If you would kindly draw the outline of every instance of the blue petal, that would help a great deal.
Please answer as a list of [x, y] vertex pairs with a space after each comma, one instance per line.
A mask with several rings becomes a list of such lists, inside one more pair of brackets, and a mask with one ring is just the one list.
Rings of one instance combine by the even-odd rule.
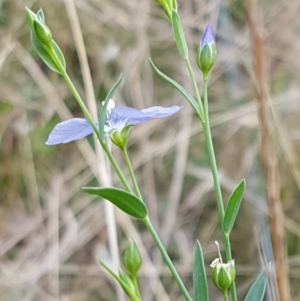
[[209, 23], [205, 31], [201, 41], [201, 48], [205, 46], [205, 44], [209, 44], [213, 42], [215, 42], [214, 32], [213, 31], [212, 25], [213, 24]]
[[151, 107], [140, 111], [136, 109], [128, 107], [117, 107], [113, 109], [109, 117], [109, 122], [111, 123], [111, 127], [119, 129], [127, 125], [136, 125], [151, 119], [167, 117], [172, 115], [179, 111], [182, 107], [178, 106], [174, 106], [165, 108], [158, 106], [154, 106], [156, 107]]
[[166, 108], [158, 106], [151, 107], [140, 111], [142, 112], [148, 116], [151, 116], [151, 118], [162, 118], [170, 116], [176, 113], [184, 107], [182, 106], [178, 106], [174, 105], [174, 106]]
[[74, 118], [67, 121], [62, 122], [57, 124], [54, 128], [50, 134], [46, 143], [48, 145], [54, 145], [62, 143], [66, 143], [83, 138], [93, 133], [93, 130], [90, 124], [87, 120], [80, 118]]

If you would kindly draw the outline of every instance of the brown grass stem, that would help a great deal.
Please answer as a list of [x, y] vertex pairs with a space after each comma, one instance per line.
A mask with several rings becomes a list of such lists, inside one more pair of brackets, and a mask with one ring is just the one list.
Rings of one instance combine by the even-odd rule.
[[286, 259], [286, 245], [284, 237], [284, 216], [280, 196], [280, 187], [277, 157], [274, 146], [274, 139], [272, 134], [271, 111], [268, 105], [268, 94], [266, 72], [266, 56], [264, 56], [264, 43], [260, 32], [258, 16], [258, 11], [255, 0], [247, 0], [247, 16], [251, 39], [252, 49], [253, 68], [255, 79], [255, 88], [258, 110], [259, 128], [261, 135], [261, 140], [260, 151], [261, 159], [265, 176], [266, 194], [270, 217], [270, 224], [273, 247], [274, 257], [276, 264], [276, 275], [280, 301], [291, 301], [289, 285], [288, 269]]

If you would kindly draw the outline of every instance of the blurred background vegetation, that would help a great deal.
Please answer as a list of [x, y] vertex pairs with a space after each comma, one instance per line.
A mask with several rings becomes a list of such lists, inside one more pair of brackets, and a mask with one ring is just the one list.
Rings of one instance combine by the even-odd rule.
[[[110, 261], [103, 204], [80, 191], [82, 186], [95, 182], [95, 158], [92, 139], [51, 147], [45, 145], [48, 134], [57, 122], [82, 114], [75, 100], [60, 77], [48, 69], [33, 51], [25, 18], [25, 5], [35, 11], [42, 7], [53, 36], [65, 55], [68, 71], [81, 95], [85, 95], [82, 75], [66, 5], [71, 0], [0, 0], [0, 253], [0, 295], [2, 301], [29, 300], [93, 301], [117, 299], [114, 284], [98, 265], [97, 258]], [[156, 228], [189, 289], [191, 288], [193, 253], [196, 238], [202, 243], [209, 275], [209, 264], [217, 256], [214, 241], [221, 239], [210, 171], [201, 126], [182, 96], [153, 73], [148, 61], [149, 56], [160, 69], [192, 92], [186, 69], [174, 44], [171, 27], [155, 0], [74, 0], [79, 18], [91, 71], [98, 107], [117, 77], [122, 72], [125, 78], [114, 99], [118, 105], [132, 106], [140, 109], [155, 105], [184, 105], [184, 110], [171, 118], [152, 121], [132, 129], [130, 139], [130, 154], [144, 196]], [[259, 153], [260, 135], [255, 97], [255, 80], [252, 64], [252, 48], [247, 20], [247, 9], [243, 0], [178, 0], [180, 13], [191, 54], [196, 48], [207, 23], [212, 22], [216, 33], [218, 58], [210, 78], [209, 99], [213, 136], [225, 200], [242, 177], [247, 181], [246, 197], [232, 235], [233, 256], [237, 265], [238, 296], [241, 301], [260, 267], [260, 248], [269, 261], [273, 260], [264, 182]], [[299, 206], [300, 188], [298, 156], [300, 149], [300, 61], [298, 57], [300, 49], [300, 1], [265, 0], [257, 2], [261, 22], [259, 30], [264, 42], [267, 87], [272, 108], [278, 118], [272, 125], [280, 171], [280, 189], [283, 208], [292, 299], [300, 300], [300, 221]], [[116, 211], [119, 246], [122, 253], [129, 237], [136, 238], [144, 260], [140, 280], [143, 300], [182, 300], [178, 288], [157, 253], [150, 236], [141, 224]], [[211, 300], [221, 300], [220, 295], [209, 281]], [[275, 300], [269, 291], [265, 300]], [[115, 155], [122, 165], [120, 154], [116, 149]], [[196, 71], [200, 84], [201, 74]], [[190, 55], [195, 67], [195, 58]]]

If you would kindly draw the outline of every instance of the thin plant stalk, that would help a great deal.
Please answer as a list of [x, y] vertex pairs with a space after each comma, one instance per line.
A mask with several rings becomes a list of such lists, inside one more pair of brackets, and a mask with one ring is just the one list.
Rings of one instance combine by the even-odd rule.
[[198, 115], [200, 118], [202, 123], [204, 122], [203, 109], [203, 107], [201, 97], [198, 89], [197, 84], [193, 70], [189, 60], [189, 58], [188, 57], [185, 61], [189, 74], [190, 78], [192, 82], [193, 89], [199, 106], [199, 115]]
[[138, 283], [137, 275], [133, 275], [135, 276], [132, 276], [132, 281], [134, 285], [135, 291], [136, 294], [140, 301], [141, 299], [142, 301], [140, 292], [139, 290]]
[[187, 301], [192, 301], [192, 299], [189, 294], [180, 277], [175, 268], [160, 239], [149, 218], [150, 217], [146, 217], [143, 221], [154, 240], [161, 253], [162, 256], [165, 262], [169, 268], [181, 291]]
[[[219, 214], [220, 222], [222, 223], [224, 216], [224, 208], [220, 183], [218, 175], [218, 171], [216, 161], [214, 150], [211, 133], [210, 128], [209, 118], [208, 101], [208, 95], [207, 90], [208, 86], [207, 79], [204, 79], [204, 121], [203, 126], [207, 145], [207, 149], [211, 168], [213, 177], [214, 184], [216, 195], [217, 205]], [[223, 231], [223, 239], [226, 257], [227, 262], [232, 261], [231, 249], [229, 237], [228, 235], [227, 237]], [[231, 286], [232, 301], [237, 301], [237, 299], [235, 283], [233, 282]]]
[[[189, 294], [181, 279], [165, 249], [155, 229], [152, 224], [150, 219], [148, 215], [143, 221], [146, 226], [147, 229], [150, 233], [151, 234], [156, 245], [160, 251], [163, 258], [165, 262], [169, 268], [180, 289], [186, 300], [187, 301], [192, 301], [192, 299]], [[133, 182], [138, 194], [141, 195], [136, 180], [131, 164], [131, 163], [126, 150], [125, 146], [122, 150], [126, 164]]]
[[228, 293], [227, 288], [223, 293], [224, 301], [228, 301]]
[[142, 196], [139, 189], [138, 184], [136, 180], [136, 179], [128, 154], [126, 145], [125, 147], [121, 148], [121, 152], [122, 151], [125, 163], [129, 172], [130, 177], [132, 181], [133, 186], [135, 194], [142, 200]]

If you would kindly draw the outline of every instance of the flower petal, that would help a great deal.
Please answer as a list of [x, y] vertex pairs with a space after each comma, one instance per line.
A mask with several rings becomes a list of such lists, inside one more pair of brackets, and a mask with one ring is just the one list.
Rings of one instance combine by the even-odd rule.
[[202, 38], [200, 45], [201, 49], [202, 48], [207, 44], [209, 44], [215, 42], [214, 32], [212, 26], [212, 25], [210, 22], [207, 26]]
[[109, 117], [109, 122], [111, 123], [111, 127], [116, 129], [120, 129], [128, 125], [136, 125], [151, 119], [167, 117], [172, 115], [179, 111], [182, 107], [178, 106], [174, 106], [165, 108], [158, 106], [154, 106], [156, 107], [151, 107], [140, 111], [134, 108], [126, 107], [117, 107], [113, 109]]
[[144, 113], [148, 116], [152, 118], [162, 118], [170, 116], [176, 113], [183, 108], [183, 106], [179, 106], [173, 105], [175, 106], [168, 107], [166, 108], [158, 106], [151, 107], [140, 111]]
[[83, 138], [93, 133], [93, 130], [90, 124], [87, 120], [80, 118], [74, 118], [57, 124], [54, 128], [50, 134], [46, 143], [48, 145], [54, 145], [64, 143], [66, 143]]

